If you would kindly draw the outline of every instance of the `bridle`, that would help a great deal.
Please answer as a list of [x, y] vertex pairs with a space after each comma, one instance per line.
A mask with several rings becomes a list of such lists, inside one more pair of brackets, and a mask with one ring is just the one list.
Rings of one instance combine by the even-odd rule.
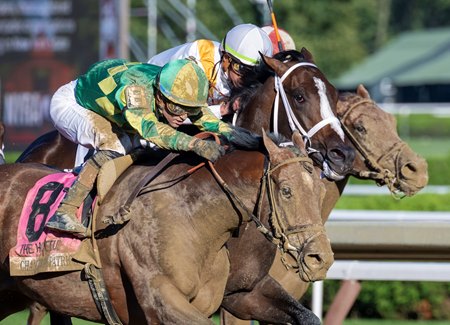
[[[333, 125], [335, 129], [341, 130], [342, 136], [343, 137], [344, 132], [342, 131], [339, 119], [334, 114], [323, 119], [315, 125], [307, 132], [296, 117], [290, 104], [284, 89], [283, 83], [288, 76], [295, 70], [300, 67], [310, 66], [309, 67], [319, 68], [315, 64], [308, 62], [300, 62], [293, 65], [288, 69], [284, 73], [280, 78], [277, 74], [274, 77], [274, 83], [276, 94], [274, 101], [273, 121], [272, 130], [277, 135], [279, 134], [278, 127], [279, 124], [278, 119], [279, 104], [281, 100], [285, 109], [288, 120], [289, 126], [292, 132], [298, 130], [301, 134], [305, 143], [305, 148], [308, 154], [315, 153], [320, 152], [311, 146], [311, 138], [321, 129], [327, 125]], [[239, 111], [234, 113], [232, 121], [232, 126], [236, 125]]]
[[[400, 141], [394, 144], [390, 150], [381, 155], [377, 160], [363, 144], [357, 140], [345, 123], [346, 118], [349, 116], [350, 112], [360, 105], [367, 104], [377, 105], [370, 99], [366, 99], [349, 106], [348, 109], [340, 119], [342, 127], [346, 135], [347, 136], [364, 159], [365, 165], [370, 169], [367, 171], [361, 171], [357, 172], [357, 175], [362, 178], [372, 179], [380, 183], [380, 185], [386, 184], [393, 196], [397, 198], [404, 197], [399, 194], [399, 190], [395, 186], [396, 182], [400, 173], [400, 156], [406, 145], [404, 142]], [[395, 173], [393, 173], [389, 170], [381, 166], [381, 163], [394, 155], [395, 155]]]
[[[302, 260], [304, 255], [303, 248], [310, 242], [317, 237], [325, 233], [324, 224], [313, 224], [290, 227], [285, 216], [280, 213], [279, 207], [275, 199], [273, 173], [280, 168], [293, 163], [301, 163], [304, 168], [309, 172], [313, 172], [313, 164], [311, 159], [306, 156], [296, 156], [298, 157], [289, 158], [278, 164], [273, 166], [266, 160], [264, 171], [261, 181], [261, 185], [258, 194], [257, 202], [256, 216], [230, 188], [218, 173], [211, 162], [209, 162], [210, 170], [222, 188], [231, 198], [235, 202], [245, 211], [251, 221], [255, 222], [257, 229], [272, 243], [280, 249], [282, 262], [288, 268], [298, 269], [303, 268], [298, 262]], [[262, 204], [265, 196], [267, 196], [270, 208], [270, 213], [269, 220], [275, 230], [271, 231], [261, 222]], [[301, 247], [295, 247], [289, 240], [290, 235], [308, 232], [315, 232], [305, 239]], [[287, 261], [285, 257], [287, 253], [294, 257], [297, 265], [290, 265]]]
[[332, 114], [324, 118], [308, 131], [304, 129], [296, 117], [290, 104], [283, 86], [283, 83], [290, 74], [299, 67], [309, 66], [318, 69], [315, 64], [307, 62], [301, 62], [293, 65], [287, 70], [283, 74], [282, 76], [275, 75], [274, 80], [276, 95], [274, 102], [273, 127], [274, 133], [278, 135], [278, 116], [280, 97], [283, 103], [291, 130], [293, 133], [296, 129], [300, 132], [304, 140], [308, 154], [319, 151], [311, 147], [311, 138], [320, 130], [327, 125], [332, 125], [336, 129], [342, 130], [341, 128], [339, 119]]

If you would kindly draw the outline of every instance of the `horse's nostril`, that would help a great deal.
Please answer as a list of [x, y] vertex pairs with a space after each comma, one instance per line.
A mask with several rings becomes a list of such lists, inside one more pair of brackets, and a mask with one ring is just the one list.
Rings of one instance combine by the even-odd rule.
[[343, 161], [345, 159], [345, 155], [341, 150], [337, 149], [331, 149], [328, 153], [329, 158], [330, 158], [335, 161], [340, 160], [338, 161]]
[[305, 258], [305, 261], [307, 265], [309, 265], [310, 268], [317, 268], [322, 266], [323, 264], [323, 260], [320, 254], [307, 254]]
[[417, 172], [417, 166], [412, 162], [411, 162], [404, 164], [401, 168], [401, 174], [405, 179], [409, 179], [413, 177]]

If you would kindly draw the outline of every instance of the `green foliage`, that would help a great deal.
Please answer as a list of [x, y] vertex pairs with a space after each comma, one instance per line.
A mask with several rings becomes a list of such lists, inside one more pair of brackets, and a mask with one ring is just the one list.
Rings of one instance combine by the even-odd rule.
[[400, 134], [403, 130], [407, 129], [409, 137], [417, 137], [440, 138], [450, 138], [450, 116], [435, 116], [428, 114], [412, 114], [414, 115], [402, 116], [397, 116], [397, 121], [398, 127]]
[[427, 159], [429, 174], [429, 184], [438, 185], [450, 185], [450, 163], [449, 165], [450, 157], [450, 152], [446, 157], [440, 158], [431, 158]]
[[[449, 311], [446, 308], [446, 303], [449, 298], [450, 284], [446, 283], [426, 282], [409, 282], [393, 281], [389, 282], [371, 281], [363, 281], [361, 291], [350, 313], [352, 317], [363, 318], [404, 319], [447, 319]], [[341, 284], [337, 281], [327, 281], [325, 288], [330, 287], [335, 287]], [[334, 292], [337, 288], [330, 288]]]
[[450, 194], [443, 195], [429, 194], [418, 194], [412, 197], [406, 197], [400, 200], [395, 199], [388, 195], [379, 195], [357, 196], [345, 195], [345, 190], [343, 195], [339, 200], [335, 208], [338, 209], [374, 210], [390, 210], [413, 211], [450, 211]]
[[[359, 31], [365, 29], [361, 28], [361, 17], [374, 17], [373, 12], [375, 7], [372, 2], [365, 6], [361, 6], [359, 1], [335, 1], [331, 7], [329, 1], [321, 0], [313, 3], [293, 1], [294, 5], [290, 8], [279, 8], [280, 16], [281, 26], [290, 32], [298, 48], [305, 47], [314, 55], [316, 62], [324, 73], [330, 78], [338, 75], [348, 69], [352, 64], [361, 60], [368, 54], [367, 49], [361, 41]], [[373, 22], [373, 19], [368, 18], [364, 23], [370, 26]], [[281, 1], [276, 4], [281, 5]], [[348, 51], [349, 47], [353, 50]]]
[[5, 151], [5, 159], [6, 163], [14, 163], [20, 155], [22, 153], [15, 151]]
[[[299, 49], [305, 46], [314, 56], [316, 62], [324, 73], [331, 79], [336, 77], [384, 45], [394, 36], [406, 30], [445, 26], [449, 26], [450, 0], [423, 1], [419, 0], [343, 0], [330, 2], [329, 0], [302, 1], [292, 0], [274, 0], [273, 5], [278, 25], [290, 33]], [[214, 40], [220, 41], [228, 30], [237, 23], [225, 11], [219, 1], [197, 0], [196, 13], [199, 20], [216, 36]], [[171, 28], [182, 44], [185, 40], [186, 32], [184, 18], [171, 7], [167, 1], [158, 1], [158, 52], [174, 46], [164, 35], [162, 28], [162, 22]], [[271, 24], [268, 9], [264, 2], [259, 6], [253, 1], [230, 0], [232, 4], [244, 22], [260, 25]], [[130, 24], [131, 34], [145, 47], [147, 40], [146, 16], [133, 15]], [[146, 12], [143, 0], [131, 0], [132, 8], [141, 8], [141, 12]]]

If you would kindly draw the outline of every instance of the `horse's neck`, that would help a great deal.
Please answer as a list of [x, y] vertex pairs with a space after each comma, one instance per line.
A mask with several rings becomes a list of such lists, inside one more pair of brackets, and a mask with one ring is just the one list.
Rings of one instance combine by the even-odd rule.
[[[200, 241], [208, 241], [208, 245], [216, 246], [221, 245], [230, 237], [232, 230], [238, 227], [242, 221], [250, 217], [244, 209], [253, 211], [259, 190], [264, 163], [264, 155], [260, 153], [247, 151], [234, 151], [224, 156], [215, 164], [215, 168], [221, 180], [215, 179], [211, 171], [207, 168], [201, 168], [186, 178], [182, 178], [193, 165], [187, 164], [177, 164], [169, 167], [148, 186], [144, 193], [135, 199], [141, 202], [137, 206], [152, 206], [144, 217], [144, 210], [134, 213], [133, 218], [148, 220], [149, 216], [162, 220], [161, 225], [170, 221], [176, 227], [181, 227], [185, 229], [196, 229], [196, 235]], [[125, 175], [115, 184], [110, 192], [115, 194], [107, 198], [101, 206], [106, 206], [103, 214], [108, 215], [117, 211], [127, 195], [139, 181], [145, 173], [149, 172], [152, 167], [136, 166], [128, 169]], [[170, 207], [170, 218], [166, 215], [162, 217], [157, 212], [163, 207]], [[233, 195], [229, 196], [220, 184], [223, 179]], [[136, 220], [138, 224], [145, 223], [141, 220]], [[229, 198], [235, 195], [239, 200]], [[241, 207], [239, 201], [243, 204], [245, 209]], [[161, 188], [162, 190], [153, 190], [151, 189]]]
[[[260, 189], [261, 180], [264, 170], [264, 155], [258, 152], [240, 151], [235, 151], [226, 155], [216, 163], [216, 169], [218, 173], [234, 195], [235, 195], [249, 211], [253, 211], [254, 206]], [[235, 199], [232, 203], [238, 203]], [[222, 187], [222, 192], [226, 192]]]

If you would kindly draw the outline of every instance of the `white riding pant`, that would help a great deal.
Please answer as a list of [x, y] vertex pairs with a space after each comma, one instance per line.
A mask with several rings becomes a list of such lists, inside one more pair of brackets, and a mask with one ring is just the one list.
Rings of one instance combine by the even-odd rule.
[[[116, 125], [100, 115], [83, 107], [76, 102], [75, 95], [75, 88], [77, 81], [72, 81], [67, 84], [62, 86], [56, 91], [51, 100], [50, 109], [50, 116], [56, 129], [65, 137], [75, 143], [79, 144], [77, 152], [77, 161], [74, 166], [78, 166], [84, 162], [84, 157], [89, 149], [100, 150], [110, 150], [125, 155], [135, 147], [139, 146], [139, 135], [131, 136], [121, 129]], [[85, 149], [80, 148], [81, 144]]]

